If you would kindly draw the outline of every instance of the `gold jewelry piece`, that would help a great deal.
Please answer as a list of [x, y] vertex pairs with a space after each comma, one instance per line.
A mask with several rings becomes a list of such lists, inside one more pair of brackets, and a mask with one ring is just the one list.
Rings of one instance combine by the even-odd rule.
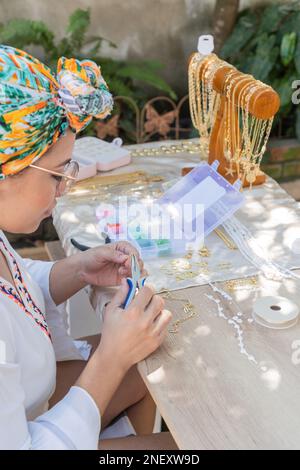
[[202, 248], [198, 250], [198, 254], [202, 257], [207, 257], [211, 256], [210, 250], [205, 246], [202, 247]]
[[[213, 82], [216, 71], [220, 68], [224, 66], [224, 62], [219, 59], [215, 54], [211, 54], [203, 58], [199, 53], [195, 53], [191, 59], [189, 67], [188, 80], [189, 78], [189, 100], [191, 117], [194, 127], [198, 130], [200, 137], [200, 144], [202, 153], [206, 156], [208, 155], [209, 144], [210, 136], [220, 101], [220, 96], [213, 90]], [[200, 72], [204, 79], [200, 81]]]
[[75, 195], [76, 193], [80, 193], [84, 190], [94, 190], [101, 186], [122, 185], [120, 184], [142, 183], [159, 182], [164, 181], [164, 177], [157, 175], [150, 175], [145, 172], [141, 171], [134, 172], [115, 175], [95, 176], [79, 182], [75, 184], [73, 188], [70, 192], [71, 195]]
[[234, 291], [240, 288], [251, 287], [256, 286], [258, 283], [258, 281], [257, 277], [246, 277], [248, 278], [244, 278], [238, 279], [225, 281], [225, 284], [228, 290], [230, 291]]
[[133, 150], [131, 152], [131, 157], [145, 157], [149, 156], [152, 157], [156, 156], [158, 157], [164, 155], [172, 155], [176, 153], [180, 153], [197, 154], [201, 151], [201, 147], [200, 143], [191, 141], [181, 141], [181, 144], [172, 144], [170, 145], [164, 144], [157, 147], [147, 147], [139, 149]]
[[243, 183], [247, 181], [251, 188], [260, 172], [260, 164], [266, 148], [272, 126], [273, 118], [264, 120], [253, 117], [249, 110], [251, 100], [256, 92], [258, 96], [270, 87], [250, 75], [241, 75], [236, 68], [218, 58], [214, 53], [204, 57], [196, 52], [191, 59], [189, 67], [189, 94], [191, 118], [194, 126], [199, 131], [200, 141], [204, 154], [208, 154], [211, 135], [221, 101], [221, 95], [214, 90], [213, 82], [217, 71], [224, 67], [228, 68], [222, 92], [225, 97], [224, 122], [224, 133], [223, 152], [228, 164], [226, 168], [226, 176], [237, 177], [241, 179]]
[[182, 307], [184, 312], [186, 316], [173, 322], [171, 326], [172, 329], [169, 330], [169, 333], [172, 333], [177, 334], [179, 330], [179, 325], [195, 317], [197, 314], [195, 307], [187, 298], [182, 298], [174, 296], [169, 290], [165, 289], [160, 293], [164, 299], [177, 301], [183, 303]]
[[193, 256], [193, 251], [188, 251], [186, 255], [183, 257], [186, 259], [191, 259]]
[[160, 270], [164, 272], [168, 276], [173, 277], [177, 282], [195, 278], [202, 274], [208, 275], [209, 273], [208, 263], [204, 262], [190, 261], [191, 257], [187, 255], [182, 258], [179, 258], [168, 262], [167, 264], [160, 266]]
[[237, 248], [233, 241], [220, 229], [218, 228], [214, 230], [215, 232], [222, 240], [228, 248], [232, 250], [236, 250]]

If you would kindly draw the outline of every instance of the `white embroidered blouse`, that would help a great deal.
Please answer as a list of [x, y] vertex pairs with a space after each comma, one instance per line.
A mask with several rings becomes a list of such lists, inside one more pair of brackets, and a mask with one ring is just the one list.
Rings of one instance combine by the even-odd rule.
[[57, 328], [57, 318], [51, 318], [51, 313], [57, 316], [57, 310], [49, 292], [49, 276], [53, 263], [47, 262], [24, 260], [13, 250], [4, 234], [0, 230], [0, 249], [6, 258], [15, 282], [15, 287], [0, 277], [0, 449], [97, 449], [101, 423], [99, 411], [92, 397], [80, 387], [73, 386], [64, 398], [48, 411], [48, 401], [55, 388], [56, 372], [55, 339], [52, 333], [51, 323], [53, 323], [53, 333]]

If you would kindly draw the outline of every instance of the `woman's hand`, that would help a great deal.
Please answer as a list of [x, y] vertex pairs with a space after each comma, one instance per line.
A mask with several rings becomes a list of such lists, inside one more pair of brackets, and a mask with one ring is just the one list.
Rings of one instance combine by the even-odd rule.
[[79, 268], [80, 276], [84, 283], [104, 287], [120, 285], [122, 278], [130, 277], [132, 275], [131, 270], [131, 264], [130, 255], [134, 254], [136, 257], [140, 267], [142, 275], [145, 276], [145, 272], [143, 269], [143, 263], [136, 248], [126, 241], [122, 241], [120, 242], [107, 244], [100, 247], [93, 248], [75, 256], [79, 257]]
[[99, 352], [108, 350], [124, 369], [127, 370], [133, 365], [144, 359], [159, 347], [165, 338], [167, 331], [167, 327], [173, 315], [168, 310], [164, 310], [164, 301], [159, 295], [155, 295], [152, 287], [148, 286], [144, 286], [138, 293], [127, 309], [122, 309], [121, 306], [125, 300], [128, 290], [128, 286], [125, 280], [123, 280], [121, 286], [116, 294], [105, 310], [101, 341], [98, 348]]
[[89, 360], [82, 373], [75, 384], [84, 389], [92, 396], [96, 403], [102, 416], [126, 373], [133, 365], [145, 358], [160, 346], [166, 334], [168, 325], [172, 316], [169, 311], [163, 310], [164, 302], [160, 296], [156, 295], [151, 287], [145, 286], [141, 289], [127, 309], [120, 308], [126, 298], [128, 290], [127, 282], [123, 278], [121, 286], [112, 300], [105, 309], [104, 319], [100, 344]]
[[105, 287], [120, 285], [122, 278], [131, 277], [131, 255], [134, 254], [139, 264], [142, 276], [146, 277], [147, 273], [143, 268], [143, 263], [136, 248], [126, 241], [123, 241], [115, 243], [107, 244], [100, 247], [93, 248], [58, 261], [53, 266], [50, 273], [50, 292], [54, 302], [58, 305], [62, 303], [88, 284]]

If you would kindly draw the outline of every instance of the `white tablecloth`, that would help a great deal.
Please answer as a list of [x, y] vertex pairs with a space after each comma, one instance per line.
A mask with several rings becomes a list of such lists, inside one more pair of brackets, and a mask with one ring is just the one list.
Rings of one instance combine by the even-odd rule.
[[[264, 249], [270, 258], [285, 267], [292, 268], [300, 267], [300, 256], [292, 252], [291, 245], [296, 238], [300, 238], [300, 219], [299, 204], [291, 197], [272, 179], [268, 178], [264, 185], [244, 190], [246, 201], [243, 207], [236, 213], [236, 217], [252, 232], [260, 246]], [[95, 246], [103, 243], [96, 228], [95, 207], [102, 201], [98, 198], [82, 201], [66, 197], [59, 200], [54, 212], [54, 224], [67, 255], [77, 251], [70, 243], [71, 237], [84, 244]], [[199, 258], [199, 262], [207, 263], [206, 268], [200, 268], [198, 264], [191, 267], [192, 271], [204, 269], [209, 279], [213, 281], [221, 281], [253, 275], [257, 273], [257, 268], [249, 263], [238, 250], [230, 250], [218, 236], [213, 232], [206, 238], [205, 243], [211, 254], [208, 258]], [[167, 181], [180, 176], [181, 168], [198, 163], [200, 159], [199, 155], [181, 152], [167, 155], [155, 156], [133, 157], [131, 165], [109, 172], [114, 174], [125, 173], [141, 170], [151, 174], [158, 174], [164, 177]], [[167, 275], [162, 268], [171, 263], [173, 259], [160, 257], [146, 262], [146, 267], [150, 275], [149, 279], [155, 286], [157, 290], [164, 288], [173, 290], [206, 283], [202, 276], [184, 280], [179, 280], [174, 276]], [[178, 141], [164, 143], [161, 142], [130, 146], [132, 150], [163, 145], [178, 144]], [[119, 192], [124, 195], [125, 187]]]
[[[264, 185], [245, 190], [246, 202], [242, 208], [236, 213], [237, 218], [251, 231], [259, 243], [266, 251], [271, 258], [286, 267], [293, 268], [300, 267], [300, 255], [295, 255], [291, 250], [291, 244], [295, 238], [300, 238], [300, 218], [299, 205], [273, 179], [269, 178]], [[103, 243], [96, 228], [95, 207], [102, 201], [99, 199], [81, 202], [75, 199], [61, 198], [54, 212], [54, 223], [65, 250], [68, 255], [76, 251], [70, 243], [70, 238], [73, 237], [84, 244], [94, 246]], [[204, 242], [212, 254], [207, 258], [202, 258], [202, 262], [207, 262], [207, 267], [210, 279], [215, 281], [242, 277], [255, 274], [258, 270], [243, 258], [240, 252], [236, 250], [229, 250], [224, 243], [216, 234], [212, 232]], [[174, 154], [157, 156], [133, 157], [131, 164], [105, 174], [118, 174], [142, 170], [150, 174], [160, 174], [167, 180], [179, 177], [182, 168], [199, 162], [199, 156], [185, 153], [176, 153]], [[174, 289], [202, 284], [206, 281], [201, 278], [190, 279], [179, 282], [166, 275], [160, 268], [170, 262], [169, 258], [159, 258], [147, 261], [146, 266], [150, 274], [150, 279], [157, 289], [164, 287]], [[131, 146], [127, 148], [134, 150], [143, 148], [174, 144], [179, 142], [178, 141], [164, 143], [160, 142]], [[220, 270], [221, 263], [228, 263], [227, 269]]]

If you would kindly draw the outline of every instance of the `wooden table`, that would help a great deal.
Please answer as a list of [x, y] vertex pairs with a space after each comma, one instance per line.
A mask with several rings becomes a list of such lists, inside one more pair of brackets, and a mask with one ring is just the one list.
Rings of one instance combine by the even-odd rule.
[[[206, 285], [184, 289], [172, 292], [172, 296], [187, 298], [196, 306], [197, 316], [181, 324], [177, 334], [169, 333], [162, 347], [139, 365], [139, 370], [160, 412], [180, 449], [300, 449], [300, 322], [294, 327], [284, 330], [269, 329], [254, 322], [252, 316], [252, 305], [257, 296], [270, 295], [287, 296], [299, 305], [300, 282], [293, 280], [281, 282], [269, 281], [258, 275], [258, 285], [253, 289], [248, 286], [229, 292], [226, 282], [214, 284], [231, 294], [233, 301], [229, 302]], [[247, 356], [241, 353], [236, 331], [228, 321], [219, 316], [217, 303], [209, 298], [213, 294], [228, 319], [235, 317], [240, 311], [244, 333], [244, 348], [255, 358], [256, 362], [249, 361]], [[103, 289], [95, 288], [91, 300], [96, 312], [100, 317], [103, 303], [109, 293], [109, 288], [103, 296]], [[184, 317], [182, 302], [167, 299], [166, 307], [173, 312], [174, 321]]]
[[[289, 297], [299, 304], [300, 283], [295, 280], [276, 284], [259, 278], [258, 289], [239, 289], [233, 294], [235, 302], [231, 303], [219, 297], [224, 314], [229, 318], [235, 316], [240, 309], [242, 315], [245, 348], [255, 357], [257, 363], [251, 362], [241, 353], [234, 327], [218, 315], [217, 304], [208, 297], [213, 293], [208, 285], [175, 291], [174, 295], [187, 298], [196, 306], [197, 316], [181, 324], [177, 334], [169, 333], [162, 347], [139, 365], [139, 370], [176, 442], [180, 449], [300, 449], [300, 323], [287, 330], [272, 330], [251, 322], [252, 305], [257, 296], [277, 294]], [[95, 289], [91, 299], [98, 314], [103, 304], [103, 290]], [[167, 306], [174, 314], [175, 319], [182, 318], [182, 304], [177, 301], [168, 301]], [[70, 223], [65, 216], [58, 231], [62, 239]], [[68, 255], [74, 251], [68, 241], [71, 233], [62, 242]], [[140, 160], [136, 159], [135, 164], [139, 169]], [[225, 282], [218, 285], [227, 289]], [[77, 228], [74, 220], [72, 231]], [[299, 353], [292, 348], [298, 347]]]
[[[205, 294], [211, 295], [211, 290], [207, 285], [178, 291], [181, 297], [188, 297], [197, 307], [198, 316], [191, 319], [181, 325], [177, 334], [169, 334], [163, 346], [139, 366], [139, 370], [174, 438], [180, 449], [300, 449], [300, 360], [298, 365], [292, 363], [293, 343], [298, 340], [298, 349], [300, 350], [300, 326], [285, 330], [275, 331], [244, 320], [245, 338], [245, 347], [256, 357], [258, 364], [251, 363], [240, 352], [234, 328], [217, 315], [217, 305], [207, 298]], [[238, 290], [239, 295], [246, 294], [240, 305], [245, 316], [250, 313], [253, 294], [247, 295], [246, 291]], [[183, 314], [179, 302], [170, 301], [167, 305], [177, 319]], [[225, 315], [231, 317], [237, 314], [236, 305], [222, 301]]]

